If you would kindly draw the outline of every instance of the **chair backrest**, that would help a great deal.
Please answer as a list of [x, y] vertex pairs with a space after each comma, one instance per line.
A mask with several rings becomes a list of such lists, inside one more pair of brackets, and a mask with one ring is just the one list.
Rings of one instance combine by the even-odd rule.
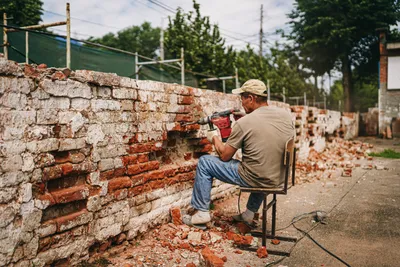
[[285, 168], [285, 173], [284, 188], [285, 194], [287, 190], [289, 175], [290, 171], [292, 171], [292, 185], [294, 185], [295, 179], [295, 152], [294, 137], [293, 137], [286, 141], [283, 158], [283, 164]]

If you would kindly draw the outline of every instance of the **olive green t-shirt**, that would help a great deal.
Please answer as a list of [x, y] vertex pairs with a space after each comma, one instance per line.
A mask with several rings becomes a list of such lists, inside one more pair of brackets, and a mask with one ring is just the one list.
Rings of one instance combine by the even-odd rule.
[[242, 161], [239, 167], [239, 174], [243, 180], [253, 187], [276, 187], [280, 185], [284, 182], [284, 177], [283, 154], [285, 146], [287, 140], [294, 136], [294, 125], [292, 121], [291, 114], [283, 108], [268, 106], [262, 106], [251, 113], [238, 120], [234, 126], [227, 142], [227, 144], [237, 149], [242, 149]]

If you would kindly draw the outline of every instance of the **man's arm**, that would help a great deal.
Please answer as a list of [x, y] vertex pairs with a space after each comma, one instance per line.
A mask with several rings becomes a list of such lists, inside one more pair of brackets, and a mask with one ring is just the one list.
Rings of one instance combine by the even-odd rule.
[[218, 137], [214, 136], [212, 140], [216, 150], [218, 154], [222, 161], [227, 161], [231, 160], [231, 159], [237, 150], [237, 149], [227, 144], [224, 144]]

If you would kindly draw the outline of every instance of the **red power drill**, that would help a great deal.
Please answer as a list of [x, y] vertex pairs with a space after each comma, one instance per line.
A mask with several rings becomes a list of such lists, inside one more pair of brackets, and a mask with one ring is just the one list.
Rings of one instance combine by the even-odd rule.
[[224, 142], [227, 140], [232, 130], [231, 125], [230, 114], [234, 115], [235, 120], [237, 120], [244, 116], [245, 114], [239, 111], [241, 110], [238, 109], [231, 109], [223, 111], [219, 112], [216, 112], [209, 116], [202, 118], [195, 122], [193, 122], [199, 124], [203, 125], [208, 123], [210, 130], [214, 130], [214, 125], [218, 127], [219, 128], [222, 140]]

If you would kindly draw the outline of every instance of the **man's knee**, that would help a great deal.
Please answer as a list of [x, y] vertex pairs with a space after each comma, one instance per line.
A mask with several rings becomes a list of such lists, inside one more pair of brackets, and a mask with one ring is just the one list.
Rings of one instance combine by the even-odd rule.
[[210, 155], [204, 155], [200, 157], [198, 163], [197, 168], [200, 168], [208, 166], [210, 161], [214, 156]]

